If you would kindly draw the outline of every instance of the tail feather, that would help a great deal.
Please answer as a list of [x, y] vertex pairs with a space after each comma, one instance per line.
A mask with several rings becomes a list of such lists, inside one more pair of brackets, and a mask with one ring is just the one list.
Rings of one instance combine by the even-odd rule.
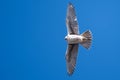
[[84, 41], [80, 44], [82, 45], [86, 48], [89, 49], [91, 44], [92, 38], [92, 34], [90, 30], [87, 31], [80, 35], [84, 37], [83, 40]]

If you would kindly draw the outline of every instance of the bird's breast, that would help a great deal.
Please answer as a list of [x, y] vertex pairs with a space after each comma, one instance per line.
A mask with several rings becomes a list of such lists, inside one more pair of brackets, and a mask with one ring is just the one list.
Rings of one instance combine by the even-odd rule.
[[81, 37], [80, 35], [69, 35], [67, 40], [69, 44], [76, 44], [80, 43], [82, 38]]

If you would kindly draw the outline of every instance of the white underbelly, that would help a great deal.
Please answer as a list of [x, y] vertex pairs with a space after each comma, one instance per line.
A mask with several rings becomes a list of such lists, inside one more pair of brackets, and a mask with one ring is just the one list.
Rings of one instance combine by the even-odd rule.
[[78, 35], [69, 35], [68, 38], [68, 40], [67, 40], [69, 44], [79, 44], [81, 42], [82, 36]]

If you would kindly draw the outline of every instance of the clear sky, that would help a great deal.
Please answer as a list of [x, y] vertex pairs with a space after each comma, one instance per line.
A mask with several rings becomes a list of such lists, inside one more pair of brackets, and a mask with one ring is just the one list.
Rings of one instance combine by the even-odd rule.
[[[120, 80], [120, 0], [1, 0], [0, 3], [0, 80]], [[75, 7], [76, 12], [79, 24], [79, 29], [81, 33], [89, 29], [93, 32], [93, 39], [91, 49], [87, 50], [81, 46], [79, 47], [79, 51], [78, 55], [76, 68], [74, 73], [71, 77], [67, 75], [66, 66], [65, 55], [67, 44], [64, 38], [67, 34], [66, 23], [65, 25], [66, 11], [69, 2], [71, 2]]]

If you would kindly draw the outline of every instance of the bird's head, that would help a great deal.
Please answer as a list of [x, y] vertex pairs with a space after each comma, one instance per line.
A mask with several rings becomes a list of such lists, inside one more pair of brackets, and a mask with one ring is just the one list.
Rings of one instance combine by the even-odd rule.
[[67, 40], [67, 36], [65, 36], [65, 40]]

